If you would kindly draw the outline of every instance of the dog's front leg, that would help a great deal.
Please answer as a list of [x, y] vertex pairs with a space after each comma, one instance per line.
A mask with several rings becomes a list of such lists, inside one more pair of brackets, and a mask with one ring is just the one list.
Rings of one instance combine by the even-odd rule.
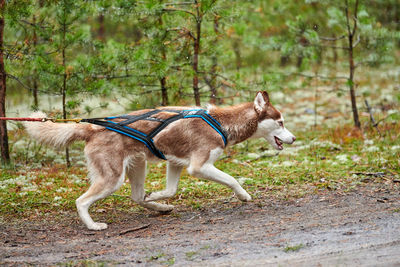
[[131, 188], [132, 192], [130, 197], [140, 205], [146, 208], [162, 212], [168, 212], [173, 210], [174, 206], [153, 202], [148, 202], [144, 201], [145, 195], [144, 186], [146, 174], [146, 161], [139, 162], [135, 162], [128, 170], [127, 174], [131, 184]]
[[250, 201], [251, 197], [240, 185], [236, 179], [224, 172], [216, 168], [212, 163], [206, 163], [200, 167], [193, 166], [189, 166], [188, 171], [191, 175], [198, 176], [198, 177], [213, 181], [227, 186], [231, 188], [235, 193], [240, 200], [245, 201]]
[[182, 166], [176, 165], [168, 161], [167, 166], [167, 174], [166, 189], [161, 191], [155, 192], [153, 192], [147, 197], [145, 199], [146, 202], [160, 200], [169, 198], [175, 195], [177, 191], [180, 175], [183, 168]]

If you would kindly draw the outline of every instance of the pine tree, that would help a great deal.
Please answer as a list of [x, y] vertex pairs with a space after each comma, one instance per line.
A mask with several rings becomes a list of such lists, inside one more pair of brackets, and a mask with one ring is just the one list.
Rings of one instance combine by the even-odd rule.
[[[5, 55], [12, 55], [14, 47], [11, 45], [6, 48], [5, 44], [7, 44], [7, 36], [4, 36], [7, 21], [12, 28], [19, 21], [21, 17], [30, 16], [30, 8], [31, 2], [27, 0], [15, 1], [10, 1], [0, 0], [0, 117], [6, 117], [6, 109], [5, 105], [7, 86], [7, 77], [10, 77], [10, 74], [6, 72], [5, 59]], [[9, 149], [7, 127], [6, 121], [0, 121], [0, 139], [1, 161], [2, 164], [9, 164], [10, 162]], [[10, 58], [20, 58], [19, 52], [15, 55], [10, 56]]]
[[[0, 8], [1, 12], [0, 23], [0, 117], [5, 117], [6, 115], [5, 105], [6, 93], [6, 74], [4, 64], [4, 39], [3, 35], [4, 33], [5, 19], [4, 15], [5, 5], [5, 0], [0, 0]], [[1, 160], [2, 164], [8, 164], [10, 161], [8, 142], [7, 128], [6, 121], [0, 121], [0, 138]]]

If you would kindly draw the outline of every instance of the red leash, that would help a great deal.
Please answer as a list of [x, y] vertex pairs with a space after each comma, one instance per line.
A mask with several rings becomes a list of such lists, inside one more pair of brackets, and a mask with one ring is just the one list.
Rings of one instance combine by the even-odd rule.
[[5, 120], [22, 121], [38, 121], [43, 122], [47, 120], [46, 118], [18, 118], [4, 117], [0, 117], [0, 120]]
[[26, 117], [20, 118], [2, 117], [0, 117], [0, 121], [12, 120], [13, 121], [33, 121], [44, 122], [48, 121], [55, 122], [75, 122], [77, 123], [81, 122], [82, 119], [81, 118], [65, 119], [44, 118], [30, 118]]

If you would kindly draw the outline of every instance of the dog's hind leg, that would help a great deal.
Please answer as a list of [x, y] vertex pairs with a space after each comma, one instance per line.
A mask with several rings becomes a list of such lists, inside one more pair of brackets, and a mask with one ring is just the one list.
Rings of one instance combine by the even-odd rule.
[[146, 174], [146, 161], [137, 161], [128, 168], [127, 174], [131, 184], [132, 196], [131, 194], [132, 199], [140, 205], [146, 208], [157, 211], [164, 212], [168, 212], [172, 210], [175, 206], [158, 203], [151, 201], [147, 202], [143, 199], [145, 199], [145, 195], [144, 186]]
[[77, 199], [76, 202], [77, 209], [81, 219], [87, 227], [88, 229], [95, 230], [102, 230], [107, 228], [107, 224], [94, 222], [88, 212], [89, 208], [94, 202], [104, 198], [110, 195], [114, 192], [120, 188], [124, 181], [125, 175], [125, 171], [126, 167], [129, 162], [129, 158], [126, 159], [119, 162], [114, 157], [112, 162], [103, 161], [97, 168], [94, 164], [90, 164], [91, 160], [88, 160], [92, 183], [87, 192], [86, 192]]
[[160, 200], [169, 198], [175, 195], [177, 191], [180, 175], [183, 168], [182, 166], [176, 165], [168, 161], [167, 166], [167, 176], [166, 189], [161, 191], [151, 193], [148, 197], [144, 198], [146, 202]]

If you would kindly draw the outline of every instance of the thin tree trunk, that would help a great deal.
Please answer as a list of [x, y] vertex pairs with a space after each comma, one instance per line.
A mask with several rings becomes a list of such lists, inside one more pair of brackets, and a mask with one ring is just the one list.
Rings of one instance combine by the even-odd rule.
[[[64, 70], [63, 77], [63, 82], [61, 90], [62, 98], [62, 105], [63, 119], [67, 119], [66, 102], [67, 82], [67, 78], [66, 61], [66, 57], [65, 52], [66, 48], [65, 44], [66, 32], [66, 24], [64, 20], [63, 25], [63, 34], [62, 39], [63, 37], [62, 58], [62, 65]], [[67, 167], [71, 166], [69, 155], [69, 151], [68, 146], [65, 150], [66, 159], [66, 163]]]
[[361, 126], [359, 119], [355, 93], [354, 82], [355, 65], [354, 64], [353, 51], [352, 44], [353, 46], [353, 41], [351, 36], [349, 36], [349, 85], [352, 108], [354, 123], [357, 128], [360, 128]]
[[38, 82], [36, 76], [37, 78], [37, 73], [36, 68], [33, 72], [33, 93], [34, 103], [33, 108], [35, 111], [39, 109], [38, 92]]
[[[6, 74], [4, 66], [4, 60], [3, 55], [4, 51], [3, 36], [5, 23], [4, 16], [1, 16], [0, 19], [0, 117], [5, 117], [6, 115], [5, 109], [6, 89]], [[8, 141], [7, 128], [6, 121], [0, 121], [0, 138], [1, 160], [2, 164], [9, 164], [10, 162], [9, 150]], [[2, 15], [4, 10], [5, 0], [0, 0], [0, 8]]]
[[[338, 53], [337, 48], [333, 47], [332, 49], [333, 57], [333, 61], [336, 65], [338, 62]], [[335, 45], [335, 43], [332, 44]]]
[[[37, 77], [38, 77], [36, 68], [34, 68], [33, 73], [33, 92], [32, 92], [34, 100], [34, 107], [33, 105], [34, 110], [38, 110], [39, 101], [38, 100], [38, 81]], [[35, 50], [36, 50], [37, 42], [37, 35], [35, 25], [33, 28], [33, 45]], [[33, 15], [33, 24], [36, 25], [36, 15]]]
[[320, 65], [322, 65], [323, 59], [323, 52], [322, 48], [318, 48], [317, 53], [317, 63]]
[[241, 56], [240, 45], [239, 40], [235, 39], [233, 42], [233, 49], [235, 56], [235, 58], [236, 68], [238, 72], [242, 66], [242, 60]]
[[200, 106], [201, 104], [200, 100], [199, 85], [199, 79], [198, 75], [199, 75], [198, 71], [199, 57], [200, 48], [201, 28], [202, 18], [200, 14], [200, 8], [197, 0], [195, 0], [196, 8], [197, 12], [196, 21], [196, 35], [194, 40], [194, 44], [193, 65], [193, 69], [194, 73], [193, 80], [193, 85], [194, 97], [196, 106]]
[[[162, 106], [169, 106], [168, 91], [166, 83], [166, 76], [162, 76], [164, 77], [161, 77], [159, 81], [160, 81], [161, 88], [162, 102], [161, 101]], [[163, 34], [162, 38], [161, 47], [161, 56], [163, 61], [167, 60], [166, 59], [166, 53], [165, 48], [164, 41], [166, 37], [166, 34]], [[162, 14], [160, 14], [159, 17], [159, 25], [162, 30], [163, 21], [162, 18]], [[162, 0], [160, 0], [160, 4], [162, 4]]]
[[98, 22], [99, 26], [98, 31], [98, 39], [103, 42], [105, 42], [105, 30], [104, 15], [105, 14], [101, 13], [98, 18]]
[[352, 30], [351, 28], [349, 16], [349, 10], [348, 1], [346, 0], [345, 1], [346, 6], [345, 9], [348, 33], [348, 50], [349, 72], [349, 77], [348, 81], [350, 93], [352, 108], [354, 124], [356, 128], [362, 128], [359, 119], [355, 92], [354, 79], [355, 70], [356, 68], [354, 62], [354, 49], [353, 45], [354, 41], [354, 37], [357, 29], [357, 18], [358, 4], [358, 0], [356, 0], [355, 6], [353, 11], [354, 15], [354, 25]]
[[195, 102], [196, 105], [199, 106], [201, 105], [200, 98], [199, 87], [198, 66], [200, 46], [201, 23], [201, 21], [197, 21], [196, 28], [196, 36], [194, 42], [194, 46], [193, 65], [193, 69], [194, 73], [193, 80], [193, 87]]
[[296, 67], [299, 68], [302, 66], [303, 60], [303, 55], [298, 55], [297, 58]]
[[[216, 73], [217, 71], [218, 61], [216, 53], [214, 53], [212, 57], [211, 77], [210, 84], [210, 92], [211, 90], [210, 103], [212, 104], [216, 104], [217, 102], [217, 77]], [[215, 42], [219, 41], [218, 40], [219, 28], [219, 16], [217, 15], [215, 15], [214, 20], [214, 31], [216, 35], [216, 39]]]
[[165, 76], [160, 79], [161, 90], [162, 96], [162, 101], [161, 105], [163, 106], [167, 106], [169, 105], [168, 94], [166, 84], [166, 78]]
[[285, 56], [281, 55], [280, 60], [280, 66], [283, 67], [287, 65], [290, 61], [290, 57], [289, 56]]

